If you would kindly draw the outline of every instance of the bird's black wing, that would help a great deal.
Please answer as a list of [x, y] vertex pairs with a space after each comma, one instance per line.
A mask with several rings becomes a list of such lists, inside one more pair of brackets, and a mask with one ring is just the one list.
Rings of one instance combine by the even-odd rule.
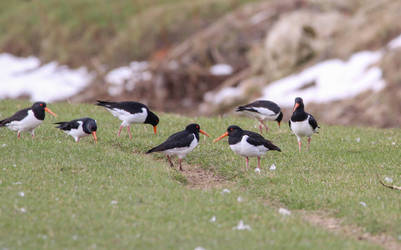
[[309, 117], [308, 121], [311, 126], [312, 126], [313, 130], [316, 130], [314, 129], [319, 128], [318, 124], [314, 117], [310, 114], [309, 113]]
[[184, 130], [176, 133], [172, 135], [164, 142], [148, 151], [147, 153], [163, 151], [175, 148], [188, 147], [194, 139], [194, 134], [188, 132]]
[[137, 102], [109, 102], [97, 100], [98, 103], [95, 105], [103, 106], [110, 109], [118, 109], [126, 111], [132, 114], [139, 113], [143, 112], [142, 111], [142, 108], [144, 108], [148, 109], [147, 106], [141, 103]]
[[259, 100], [254, 102], [253, 102], [246, 105], [240, 106], [236, 109], [237, 112], [246, 110], [247, 111], [253, 112], [257, 112], [257, 110], [253, 108], [264, 108], [268, 109], [277, 114], [278, 113], [281, 111], [280, 107], [275, 103], [270, 101], [264, 100]]
[[244, 131], [245, 135], [248, 135], [247, 142], [251, 144], [251, 145], [258, 146], [262, 145], [269, 149], [270, 150], [274, 150], [281, 151], [281, 149], [273, 144], [272, 142], [266, 139], [262, 136], [259, 134], [249, 131]]
[[78, 121], [80, 121], [78, 118], [77, 120], [73, 120], [68, 122], [58, 122], [54, 124], [58, 124], [57, 128], [59, 128], [59, 129], [68, 131], [72, 129], [78, 129], [79, 125], [80, 125]]
[[289, 120], [288, 123], [290, 129], [292, 132], [291, 125], [291, 120]]
[[23, 109], [17, 112], [13, 115], [10, 117], [0, 121], [0, 127], [5, 125], [13, 121], [20, 121], [25, 118], [28, 114], [28, 110], [30, 110], [30, 108], [25, 108], [27, 109]]

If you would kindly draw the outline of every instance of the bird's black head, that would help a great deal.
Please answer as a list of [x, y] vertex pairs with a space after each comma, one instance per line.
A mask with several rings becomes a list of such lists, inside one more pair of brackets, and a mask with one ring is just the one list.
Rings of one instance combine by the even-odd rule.
[[45, 112], [46, 104], [45, 102], [35, 102], [32, 106], [31, 108], [33, 112], [35, 117], [40, 120], [44, 120], [45, 116]]
[[241, 135], [243, 131], [240, 127], [235, 125], [232, 125], [228, 127], [227, 130], [228, 136], [230, 136]]
[[188, 125], [187, 125], [185, 129], [187, 131], [191, 133], [195, 133], [195, 135], [199, 134], [200, 133], [205, 134], [203, 135], [209, 136], [206, 132], [201, 129], [200, 130], [200, 125], [195, 123], [193, 123]]
[[159, 122], [159, 120], [158, 116], [149, 110], [148, 109], [148, 114], [144, 123], [146, 124], [150, 124], [152, 125], [154, 129], [154, 132], [156, 135], [157, 131], [157, 126]]
[[304, 106], [303, 99], [299, 97], [297, 97], [296, 99], [295, 97], [295, 102], [293, 111], [299, 110], [303, 110], [304, 108]]
[[280, 125], [280, 124], [283, 118], [283, 114], [280, 110], [279, 116], [276, 118], [276, 122], [277, 120], [279, 127]]
[[89, 120], [85, 123], [84, 130], [86, 133], [90, 133], [98, 131], [97, 130], [97, 125], [95, 120], [91, 119]]

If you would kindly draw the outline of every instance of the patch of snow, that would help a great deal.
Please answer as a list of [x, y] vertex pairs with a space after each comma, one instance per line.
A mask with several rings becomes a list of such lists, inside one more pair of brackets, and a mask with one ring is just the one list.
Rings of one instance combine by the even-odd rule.
[[226, 87], [228, 88], [225, 88], [216, 93], [211, 92], [207, 92], [204, 97], [205, 101], [217, 104], [220, 104], [225, 102], [225, 100], [229, 100], [231, 102], [232, 99], [239, 98], [242, 96], [242, 91], [238, 88], [230, 87]]
[[119, 95], [125, 90], [132, 91], [135, 87], [136, 83], [143, 81], [148, 81], [152, 79], [152, 75], [148, 69], [148, 62], [143, 61], [139, 62], [135, 61], [129, 64], [129, 66], [125, 66], [117, 68], [112, 70], [105, 76], [105, 80], [111, 85], [108, 90], [109, 94], [113, 96]]
[[24, 197], [25, 196], [24, 192], [19, 192], [19, 194], [18, 192], [19, 196]]
[[225, 188], [225, 189], [222, 190], [222, 194], [227, 193], [231, 193], [231, 191], [230, 190]]
[[392, 142], [392, 145], [396, 145], [396, 142]]
[[6, 144], [2, 144], [2, 147], [6, 147], [8, 145]]
[[261, 170], [260, 168], [255, 168], [254, 172], [255, 170], [255, 174], [256, 173], [260, 174]]
[[95, 75], [88, 72], [86, 68], [82, 67], [78, 69], [71, 69], [66, 66], [60, 65], [56, 62], [52, 62], [42, 65], [37, 57], [29, 57], [25, 58], [17, 57], [7, 53], [2, 53], [0, 56], [0, 99], [9, 98], [16, 98], [22, 95], [29, 95], [32, 101], [42, 101], [49, 102], [67, 99], [76, 94], [88, 85]]
[[399, 47], [401, 47], [401, 35], [399, 35], [399, 36], [390, 41], [387, 46], [391, 49], [395, 49]]
[[23, 183], [19, 182], [16, 182], [12, 184], [16, 185], [21, 185]]
[[230, 65], [226, 64], [217, 64], [215, 65], [211, 66], [209, 70], [212, 75], [219, 76], [229, 75], [233, 73], [233, 69]]
[[286, 215], [291, 215], [291, 211], [285, 208], [279, 208], [278, 212], [282, 215], [288, 216]]
[[364, 207], [368, 206], [367, 205], [365, 202], [362, 201], [358, 203]]
[[213, 216], [209, 221], [213, 223], [216, 221], [216, 216]]
[[384, 178], [385, 182], [390, 183], [394, 182], [392, 181], [394, 180], [390, 177], [386, 177]]
[[20, 212], [22, 213], [26, 213], [27, 210], [24, 208], [20, 208]]
[[237, 197], [237, 202], [242, 202], [243, 200], [244, 199], [240, 196]]
[[358, 142], [360, 142], [360, 138], [358, 138], [360, 137], [356, 138], [356, 142], [360, 143]]
[[117, 204], [118, 202], [116, 200], [112, 200], [111, 203], [113, 205]]
[[237, 226], [233, 227], [233, 230], [249, 230], [250, 232], [251, 228], [249, 225], [244, 224], [243, 220], [240, 220]]
[[353, 54], [348, 61], [344, 61], [337, 59], [326, 60], [306, 69], [298, 74], [291, 75], [271, 83], [263, 90], [263, 99], [267, 99], [275, 101], [281, 105], [287, 107], [292, 107], [295, 97], [300, 96], [308, 102], [312, 102], [321, 103], [344, 99], [353, 97], [364, 91], [370, 90], [377, 91], [381, 90], [386, 85], [382, 77], [382, 71], [378, 66], [371, 66], [380, 61], [383, 55], [382, 51], [362, 51]]
[[274, 164], [272, 164], [269, 169], [271, 171], [275, 171], [276, 169], [276, 165]]

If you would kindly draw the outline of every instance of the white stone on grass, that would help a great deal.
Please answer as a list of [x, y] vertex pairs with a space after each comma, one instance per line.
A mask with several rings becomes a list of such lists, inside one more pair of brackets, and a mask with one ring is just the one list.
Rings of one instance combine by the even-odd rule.
[[368, 206], [367, 205], [365, 202], [362, 201], [358, 203], [364, 207]]
[[285, 208], [279, 208], [278, 212], [282, 215], [288, 216], [286, 215], [291, 215], [291, 211]]
[[113, 205], [117, 204], [119, 202], [115, 200], [112, 200], [111, 203]]
[[24, 192], [19, 192], [19, 194], [18, 192], [19, 196], [24, 197], [25, 196]]
[[249, 225], [244, 224], [243, 220], [240, 220], [237, 226], [233, 227], [233, 230], [249, 230], [250, 232], [251, 228]]
[[216, 221], [216, 216], [213, 216], [209, 221], [213, 223]]
[[386, 177], [384, 178], [385, 182], [390, 183], [394, 182], [393, 181], [393, 179], [389, 177]]
[[231, 192], [230, 190], [225, 188], [225, 189], [222, 190], [222, 194], [228, 193], [232, 193]]
[[276, 165], [274, 164], [272, 164], [269, 169], [271, 171], [275, 171], [276, 169]]
[[242, 202], [243, 200], [244, 199], [240, 196], [238, 196], [237, 201], [238, 202]]
[[255, 174], [256, 173], [260, 174], [261, 171], [260, 168], [255, 168], [254, 172], [255, 170]]

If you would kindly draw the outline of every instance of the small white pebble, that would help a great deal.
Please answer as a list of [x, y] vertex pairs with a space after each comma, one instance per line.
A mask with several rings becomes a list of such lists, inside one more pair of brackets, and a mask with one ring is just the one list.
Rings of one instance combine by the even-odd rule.
[[255, 168], [254, 172], [255, 170], [255, 174], [256, 173], [260, 174], [261, 171], [260, 168]]
[[12, 184], [16, 185], [21, 185], [23, 183], [19, 182], [16, 182]]
[[231, 191], [230, 190], [225, 188], [225, 189], [222, 190], [222, 194], [227, 193], [231, 193]]
[[6, 147], [8, 145], [6, 144], [2, 144], [2, 147]]
[[205, 250], [205, 248], [201, 246], [197, 246], [199, 247], [195, 247], [194, 250]]
[[396, 145], [396, 142], [392, 142], [392, 145]]
[[365, 207], [368, 205], [364, 202], [362, 201], [360, 202], [359, 203], [359, 204]]
[[276, 165], [274, 164], [272, 164], [269, 169], [271, 171], [277, 170], [276, 169]]
[[16, 164], [13, 164], [13, 167], [16, 167]]
[[216, 216], [213, 216], [209, 221], [213, 223], [214, 222], [216, 221]]
[[77, 240], [78, 238], [78, 236], [77, 235], [73, 235], [72, 238], [73, 240]]
[[115, 200], [112, 200], [111, 203], [113, 205], [117, 204], [119, 202]]
[[386, 177], [384, 178], [385, 182], [390, 183], [394, 182], [393, 181], [393, 179], [389, 177]]
[[237, 197], [237, 202], [242, 202], [243, 200], [244, 199], [240, 196]]
[[25, 213], [26, 213], [26, 209], [24, 208], [20, 208], [20, 212]]
[[279, 208], [278, 212], [283, 215], [287, 215], [285, 216], [290, 215], [291, 215], [291, 211], [285, 208]]
[[19, 196], [24, 197], [25, 196], [24, 192], [19, 192], [19, 194], [18, 192]]
[[360, 138], [358, 138], [360, 137], [356, 138], [356, 142], [360, 143], [358, 142], [360, 142]]
[[241, 219], [236, 227], [233, 227], [233, 230], [249, 230], [250, 232], [251, 228], [249, 225], [244, 224], [244, 223]]

